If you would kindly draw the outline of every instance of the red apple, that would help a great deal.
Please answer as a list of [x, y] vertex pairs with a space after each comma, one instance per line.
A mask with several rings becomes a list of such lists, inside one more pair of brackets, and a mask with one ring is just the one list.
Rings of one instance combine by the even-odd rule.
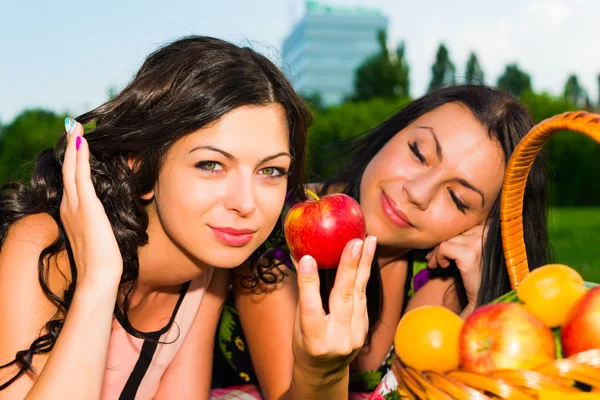
[[334, 268], [338, 266], [344, 246], [351, 240], [357, 238], [364, 239], [366, 235], [365, 219], [359, 204], [350, 196], [343, 194], [333, 194], [324, 196], [320, 198], [311, 192], [307, 191], [313, 198], [296, 204], [289, 211], [284, 222], [284, 234], [291, 254], [298, 260], [307, 254], [312, 256], [316, 261], [319, 268]]
[[515, 303], [499, 303], [482, 307], [477, 309], [466, 319], [462, 329], [459, 342], [460, 364], [463, 369], [483, 374], [500, 369], [533, 369], [555, 360], [555, 344], [553, 335], [549, 327], [531, 314], [523, 305]]
[[600, 349], [600, 285], [589, 290], [578, 303], [575, 304], [568, 317], [566, 322], [561, 331], [561, 339], [563, 354], [567, 357], [580, 352], [593, 349]]

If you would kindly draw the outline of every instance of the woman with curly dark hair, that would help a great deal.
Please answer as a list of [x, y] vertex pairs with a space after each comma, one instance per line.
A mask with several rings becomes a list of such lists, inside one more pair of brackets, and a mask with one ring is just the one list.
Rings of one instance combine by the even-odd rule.
[[[65, 130], [54, 147], [40, 153], [29, 185], [6, 184], [0, 194], [0, 399], [104, 398], [208, 398], [214, 335], [219, 315], [229, 284], [229, 268], [248, 264], [255, 279], [268, 283], [278, 276], [271, 249], [264, 244], [276, 226], [287, 193], [302, 197], [302, 175], [310, 113], [279, 70], [269, 60], [252, 50], [209, 37], [187, 37], [152, 52], [130, 84], [112, 100], [77, 118], [65, 120]], [[299, 262], [300, 311], [297, 318], [295, 382], [289, 396], [332, 398], [345, 389], [337, 385], [338, 365], [362, 344], [367, 328], [365, 299], [354, 307], [332, 307], [329, 319], [321, 312], [314, 261], [309, 256]], [[340, 288], [350, 292], [366, 285], [372, 254], [357, 241], [349, 243], [338, 275]], [[351, 332], [344, 347], [334, 335]], [[362, 257], [350, 257], [352, 244], [360, 247]]]

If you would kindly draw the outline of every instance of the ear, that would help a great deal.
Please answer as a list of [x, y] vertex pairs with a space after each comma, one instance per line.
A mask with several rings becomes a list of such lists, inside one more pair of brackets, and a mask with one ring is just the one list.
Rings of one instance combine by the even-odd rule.
[[[129, 153], [127, 157], [127, 161], [128, 165], [131, 170], [134, 170], [134, 167], [139, 167], [135, 165], [137, 160], [137, 158], [131, 153]], [[138, 171], [133, 171], [136, 172]]]
[[152, 190], [140, 196], [141, 199], [148, 201], [152, 200], [152, 199], [154, 196], [154, 189], [152, 189]]
[[[135, 173], [139, 170], [140, 165], [137, 161], [136, 157], [131, 153], [129, 153], [127, 157], [127, 162], [130, 169]], [[152, 190], [140, 196], [140, 198], [147, 201], [151, 200], [154, 196], [154, 189], [152, 189]]]

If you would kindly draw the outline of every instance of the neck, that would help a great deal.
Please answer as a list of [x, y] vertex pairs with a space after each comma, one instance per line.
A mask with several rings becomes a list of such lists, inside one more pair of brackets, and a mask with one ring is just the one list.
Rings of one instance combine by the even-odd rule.
[[178, 291], [182, 284], [198, 277], [211, 266], [200, 262], [171, 238], [165, 231], [154, 210], [149, 209], [149, 224], [147, 230], [149, 239], [147, 244], [138, 249], [139, 271], [135, 286], [135, 292], [141, 295], [157, 292], [165, 292]]
[[378, 259], [380, 267], [381, 268], [397, 260], [402, 258], [408, 254], [412, 249], [401, 249], [393, 247], [381, 245], [378, 245], [377, 250]]

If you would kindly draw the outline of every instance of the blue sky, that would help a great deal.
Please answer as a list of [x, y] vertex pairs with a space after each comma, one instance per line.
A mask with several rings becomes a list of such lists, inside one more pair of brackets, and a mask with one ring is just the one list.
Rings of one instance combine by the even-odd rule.
[[[0, 0], [0, 121], [7, 124], [24, 108], [41, 107], [59, 112], [68, 111], [74, 116], [103, 103], [109, 87], [122, 88], [131, 78], [147, 55], [158, 46], [178, 37], [191, 34], [211, 35], [239, 43], [250, 42], [256, 49], [277, 60], [283, 39], [304, 11], [304, 0], [180, 0], [164, 1], [146, 0], [62, 1]], [[403, 0], [322, 0], [333, 5], [361, 5], [378, 8], [390, 18], [389, 39], [391, 47], [401, 40], [406, 42], [413, 96], [423, 94], [430, 79], [430, 68], [440, 41], [445, 41], [460, 76], [464, 70], [468, 54], [472, 49], [477, 53], [489, 83], [493, 84], [508, 63], [516, 62], [533, 77], [534, 89], [560, 93], [569, 73], [576, 73], [594, 101], [598, 99], [597, 76], [600, 72], [600, 53], [597, 39], [600, 2], [592, 0], [455, 0], [451, 2], [442, 0], [407, 1]]]

